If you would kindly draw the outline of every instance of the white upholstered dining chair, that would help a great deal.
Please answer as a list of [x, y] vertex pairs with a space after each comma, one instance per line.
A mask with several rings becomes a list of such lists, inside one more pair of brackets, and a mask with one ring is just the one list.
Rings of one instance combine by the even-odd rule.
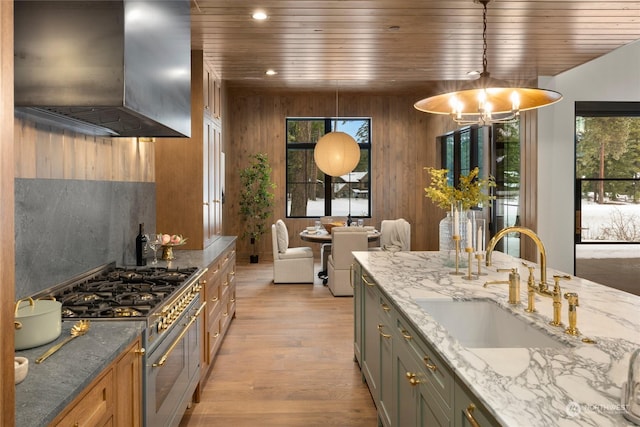
[[362, 227], [333, 227], [332, 250], [328, 260], [328, 286], [331, 292], [335, 296], [353, 296], [352, 279], [351, 275], [352, 271], [351, 266], [353, 262], [352, 251], [367, 251], [368, 247], [368, 238], [367, 231]]
[[411, 227], [409, 222], [402, 218], [394, 220], [384, 220], [381, 222], [380, 233], [380, 246], [369, 250], [382, 250], [391, 252], [404, 251], [410, 251], [411, 231]]
[[273, 283], [314, 283], [314, 259], [313, 250], [309, 247], [289, 247], [289, 237], [286, 225], [280, 218], [272, 227], [273, 271], [274, 274]]

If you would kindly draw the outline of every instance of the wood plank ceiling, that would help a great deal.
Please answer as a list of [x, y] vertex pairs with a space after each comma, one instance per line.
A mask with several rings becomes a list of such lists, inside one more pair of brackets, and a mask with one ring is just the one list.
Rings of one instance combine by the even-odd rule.
[[[205, 58], [230, 85], [311, 89], [329, 88], [395, 90], [444, 81], [469, 79], [467, 72], [482, 70], [482, 5], [470, 0], [192, 0], [192, 46], [204, 50]], [[552, 76], [584, 63], [640, 38], [640, 1], [624, 0], [494, 0], [489, 3], [487, 20], [488, 68], [492, 77], [517, 81], [526, 81], [541, 76]], [[250, 17], [255, 10], [263, 10], [269, 17], [263, 21], [255, 21]], [[266, 69], [275, 69], [278, 74], [270, 77], [265, 75]]]

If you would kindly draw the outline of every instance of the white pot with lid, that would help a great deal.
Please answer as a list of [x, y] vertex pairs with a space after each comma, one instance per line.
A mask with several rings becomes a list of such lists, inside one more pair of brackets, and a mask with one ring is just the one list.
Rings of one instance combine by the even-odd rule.
[[53, 341], [59, 337], [61, 333], [61, 309], [62, 305], [59, 301], [51, 300], [34, 300], [31, 298], [25, 298], [17, 301], [15, 309], [15, 317], [14, 321], [15, 335], [15, 350], [21, 350], [36, 347]]

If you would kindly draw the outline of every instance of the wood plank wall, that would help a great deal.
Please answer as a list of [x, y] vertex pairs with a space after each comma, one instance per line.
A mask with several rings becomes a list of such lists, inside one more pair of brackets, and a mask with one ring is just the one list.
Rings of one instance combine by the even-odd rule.
[[154, 157], [155, 142], [138, 140], [137, 138], [116, 138], [98, 137], [55, 128], [35, 122], [27, 117], [19, 116], [15, 121], [14, 131], [15, 137], [15, 177], [20, 178], [65, 179], [135, 182], [155, 182]]
[[[521, 225], [537, 231], [537, 181], [538, 171], [537, 152], [538, 148], [537, 127], [537, 110], [522, 112], [520, 122], [521, 126], [520, 130], [521, 138], [521, 165], [520, 214]], [[533, 241], [524, 236], [521, 240], [521, 257], [534, 262], [538, 262], [538, 251], [537, 247]]]
[[0, 233], [5, 243], [0, 248], [0, 340], [3, 344], [0, 348], [0, 426], [13, 426], [15, 422], [14, 366], [11, 360], [14, 356], [14, 328], [13, 324], [14, 316], [15, 247], [13, 243], [15, 234], [14, 229], [14, 170], [13, 147], [14, 143], [13, 132], [13, 85], [14, 79], [13, 68], [13, 1], [0, 1], [0, 219]]
[[[364, 222], [379, 227], [383, 219], [404, 218], [411, 223], [412, 250], [438, 250], [438, 225], [445, 213], [423, 196], [428, 177], [423, 168], [427, 166], [440, 167], [435, 137], [453, 129], [453, 123], [449, 118], [422, 113], [412, 107], [420, 94], [403, 94], [339, 93], [338, 116], [372, 117], [372, 171], [371, 182], [372, 218]], [[298, 233], [314, 220], [285, 218], [285, 117], [331, 117], [336, 115], [336, 92], [302, 92], [232, 87], [225, 90], [226, 110], [223, 128], [227, 163], [224, 214], [224, 234], [242, 235], [242, 224], [238, 215], [238, 196], [239, 170], [247, 166], [249, 155], [260, 152], [268, 154], [273, 170], [273, 180], [276, 184], [274, 213], [271, 222], [283, 218], [288, 226], [291, 246], [310, 245], [299, 239]], [[260, 256], [272, 257], [270, 230], [259, 243]], [[248, 242], [240, 238], [238, 245], [238, 256], [248, 256], [250, 249]], [[316, 252], [319, 245], [311, 245]]]

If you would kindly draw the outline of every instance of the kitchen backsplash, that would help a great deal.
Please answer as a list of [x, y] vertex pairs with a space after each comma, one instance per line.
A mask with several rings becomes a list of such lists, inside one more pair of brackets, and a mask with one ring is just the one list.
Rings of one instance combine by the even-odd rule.
[[16, 299], [22, 298], [67, 280], [92, 268], [114, 261], [119, 265], [135, 265], [135, 238], [138, 232], [138, 223], [145, 223], [145, 231], [155, 230], [155, 182], [135, 182], [41, 179], [26, 179], [16, 178], [15, 183], [15, 256], [16, 260], [15, 283]]

